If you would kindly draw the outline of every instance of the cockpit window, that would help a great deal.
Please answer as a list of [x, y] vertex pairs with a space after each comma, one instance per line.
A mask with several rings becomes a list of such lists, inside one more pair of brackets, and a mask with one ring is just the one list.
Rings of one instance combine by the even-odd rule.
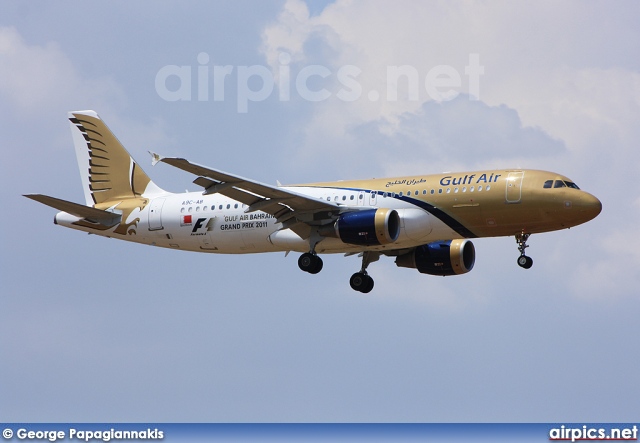
[[543, 188], [547, 189], [552, 188], [559, 188], [568, 187], [574, 189], [581, 189], [574, 183], [569, 181], [557, 180], [546, 180], [544, 183]]

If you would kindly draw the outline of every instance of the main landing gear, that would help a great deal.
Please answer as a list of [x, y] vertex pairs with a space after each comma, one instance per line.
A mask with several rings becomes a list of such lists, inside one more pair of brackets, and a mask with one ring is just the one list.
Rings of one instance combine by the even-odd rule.
[[298, 260], [298, 265], [301, 270], [307, 272], [311, 274], [317, 274], [322, 270], [323, 266], [323, 262], [321, 258], [316, 254], [315, 248], [321, 239], [321, 238], [317, 232], [313, 232], [309, 240], [310, 244], [310, 252], [301, 255]]
[[322, 270], [323, 266], [323, 262], [321, 258], [313, 252], [305, 253], [300, 256], [298, 260], [298, 264], [300, 269], [311, 274], [317, 274]]
[[362, 252], [362, 266], [360, 271], [352, 275], [350, 279], [350, 285], [352, 289], [364, 293], [368, 293], [374, 288], [374, 281], [372, 277], [368, 275], [366, 269], [370, 263], [378, 260], [381, 254], [377, 252]]
[[[374, 288], [374, 281], [372, 277], [368, 275], [366, 269], [370, 263], [377, 261], [381, 254], [377, 252], [364, 252], [361, 254], [362, 260], [362, 266], [360, 271], [352, 275], [350, 279], [350, 285], [352, 289], [364, 293], [368, 293]], [[323, 260], [314, 252], [309, 252], [301, 255], [298, 260], [298, 264], [300, 269], [311, 274], [317, 274], [323, 269]]]
[[369, 293], [373, 289], [374, 285], [374, 279], [365, 272], [357, 272], [352, 275], [350, 279], [350, 284], [351, 288], [357, 291], [364, 293]]
[[520, 250], [520, 255], [517, 260], [518, 265], [524, 269], [528, 269], [532, 267], [533, 263], [533, 259], [526, 255], [525, 254], [525, 250], [528, 246], [526, 243], [530, 235], [530, 234], [522, 232], [522, 233], [516, 235], [515, 237], [518, 247], [519, 252]]

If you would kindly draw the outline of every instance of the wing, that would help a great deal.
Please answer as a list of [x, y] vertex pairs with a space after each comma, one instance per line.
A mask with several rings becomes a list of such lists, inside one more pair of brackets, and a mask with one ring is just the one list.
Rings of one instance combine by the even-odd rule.
[[199, 176], [192, 182], [204, 188], [203, 195], [218, 193], [247, 205], [246, 213], [260, 210], [275, 217], [277, 222], [283, 223], [283, 229], [291, 229], [303, 238], [309, 238], [311, 231], [311, 226], [318, 226], [327, 224], [337, 219], [339, 214], [345, 210], [346, 206], [311, 197], [291, 191], [196, 164], [182, 158], [176, 158], [162, 157], [152, 152], [153, 165], [162, 162]]

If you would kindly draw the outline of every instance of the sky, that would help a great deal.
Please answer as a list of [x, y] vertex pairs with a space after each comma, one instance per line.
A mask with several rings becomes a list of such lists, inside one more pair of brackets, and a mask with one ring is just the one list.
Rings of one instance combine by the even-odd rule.
[[[0, 127], [2, 200], [0, 270], [0, 422], [637, 422], [640, 405], [640, 321], [640, 240], [636, 237], [640, 203], [637, 181], [640, 161], [640, 3], [632, 1], [448, 2], [358, 1], [311, 2], [283, 1], [176, 2], [158, 1], [96, 3], [7, 1], [0, 4]], [[195, 191], [191, 175], [162, 164], [152, 167], [148, 150], [189, 160], [267, 183], [297, 183], [501, 168], [545, 169], [565, 175], [603, 202], [603, 211], [595, 220], [569, 230], [531, 236], [527, 252], [536, 262], [528, 272], [516, 266], [518, 252], [513, 238], [477, 239], [475, 268], [466, 275], [441, 278], [398, 267], [385, 257], [368, 268], [376, 283], [372, 294], [351, 291], [348, 277], [361, 267], [358, 257], [326, 256], [323, 272], [314, 276], [298, 270], [296, 254], [208, 255], [155, 248], [85, 234], [53, 225], [54, 210], [21, 196], [35, 192], [83, 203], [83, 195], [66, 112], [84, 109], [96, 110], [157, 185], [172, 192]]]

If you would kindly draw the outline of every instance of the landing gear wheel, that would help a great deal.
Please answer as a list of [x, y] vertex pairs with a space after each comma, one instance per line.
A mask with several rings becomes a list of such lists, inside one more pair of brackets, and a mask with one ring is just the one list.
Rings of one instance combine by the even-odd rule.
[[533, 263], [533, 259], [525, 255], [521, 255], [518, 259], [517, 262], [519, 266], [525, 269], [528, 269], [532, 267]]
[[518, 249], [521, 255], [518, 257], [517, 262], [519, 266], [525, 269], [531, 268], [533, 264], [533, 260], [529, 257], [524, 254], [527, 247], [528, 249], [527, 241], [531, 234], [523, 232], [521, 234], [516, 234], [515, 238], [518, 246]]
[[322, 259], [318, 256], [314, 254], [308, 253], [304, 253], [299, 257], [298, 262], [299, 268], [303, 271], [313, 274], [317, 274], [321, 271], [323, 267], [323, 263]]
[[350, 279], [350, 284], [353, 289], [360, 292], [365, 293], [369, 293], [373, 289], [374, 285], [374, 281], [369, 275], [359, 272], [352, 275]]

